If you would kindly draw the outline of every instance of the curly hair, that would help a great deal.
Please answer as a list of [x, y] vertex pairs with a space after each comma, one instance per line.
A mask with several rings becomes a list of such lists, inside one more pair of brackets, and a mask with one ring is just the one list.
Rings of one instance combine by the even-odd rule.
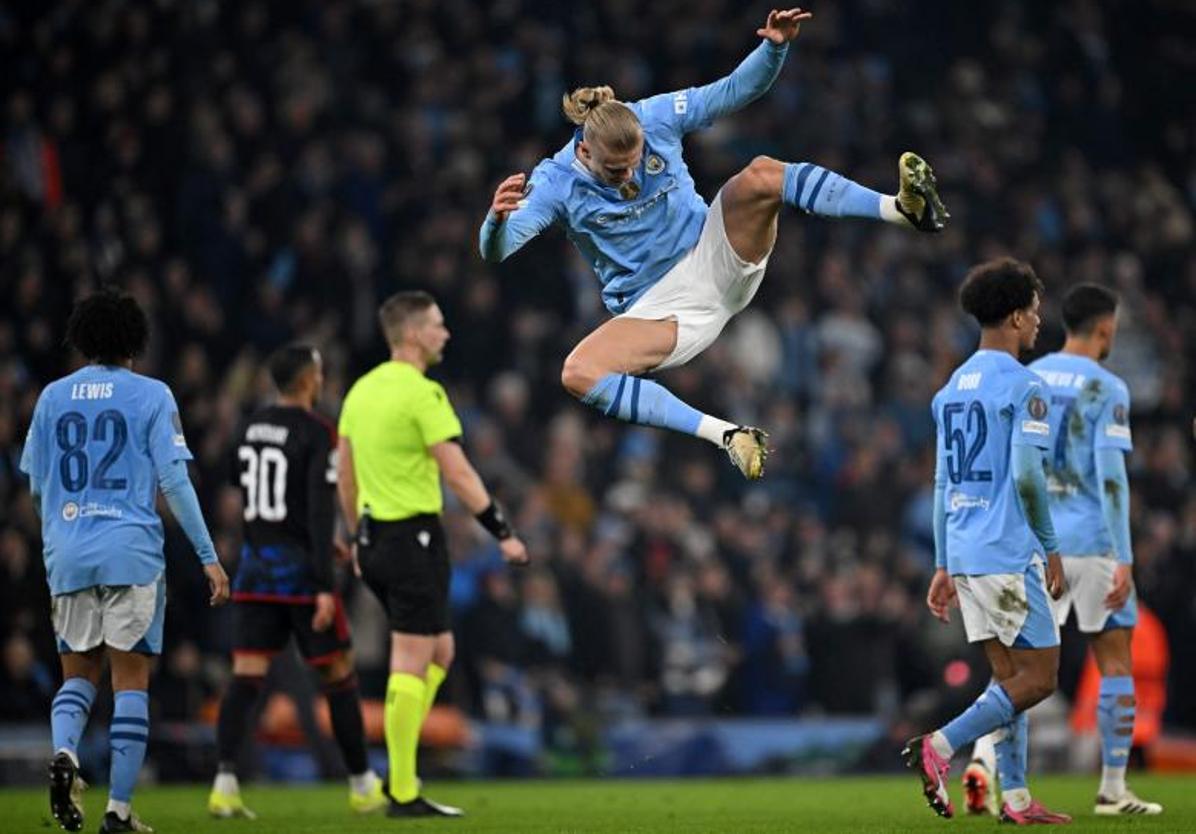
[[120, 364], [144, 354], [149, 338], [149, 324], [147, 316], [132, 296], [115, 287], [106, 286], [76, 303], [67, 324], [66, 343], [79, 351], [87, 360], [107, 365]]
[[969, 271], [960, 290], [960, 304], [963, 311], [974, 317], [982, 327], [994, 327], [1001, 324], [1013, 312], [1026, 309], [1033, 304], [1035, 295], [1041, 295], [1044, 290], [1043, 285], [1029, 264], [1010, 257], [1003, 257], [981, 263]]

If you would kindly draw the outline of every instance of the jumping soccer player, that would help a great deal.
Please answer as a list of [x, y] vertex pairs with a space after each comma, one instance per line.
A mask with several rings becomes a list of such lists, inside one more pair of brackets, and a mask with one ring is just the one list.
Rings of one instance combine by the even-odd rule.
[[356, 812], [367, 813], [387, 806], [381, 781], [369, 767], [360, 700], [347, 620], [334, 586], [333, 533], [335, 514], [335, 430], [312, 411], [324, 384], [320, 353], [308, 345], [292, 345], [279, 350], [268, 360], [269, 371], [280, 395], [277, 403], [253, 413], [238, 437], [231, 477], [241, 486], [245, 541], [234, 580], [233, 601], [236, 624], [232, 682], [223, 697], [217, 729], [218, 769], [208, 803], [209, 813], [219, 818], [256, 816], [243, 804], [235, 769], [238, 750], [252, 731], [252, 721], [272, 658], [294, 637], [301, 655], [319, 672], [321, 687], [328, 701], [333, 731], [349, 774], [349, 805]]
[[144, 351], [148, 338], [148, 319], [132, 297], [113, 290], [102, 290], [77, 303], [67, 325], [67, 341], [91, 363], [46, 387], [37, 401], [21, 460], [42, 524], [45, 562], [64, 681], [52, 704], [51, 722], [54, 754], [49, 767], [51, 813], [63, 829], [76, 832], [83, 827], [82, 791], [86, 787], [78, 772], [78, 744], [84, 732], [106, 657], [110, 665], [115, 707], [109, 737], [112, 752], [109, 801], [99, 832], [153, 831], [131, 811], [132, 795], [149, 740], [148, 684], [152, 657], [161, 652], [165, 603], [164, 530], [154, 505], [159, 489], [199, 557], [210, 586], [211, 606], [228, 600], [228, 579], [219, 563], [185, 464], [192, 456], [186, 444], [177, 405], [167, 384], [132, 372], [133, 360]]
[[941, 231], [948, 216], [938, 197], [931, 168], [912, 152], [900, 157], [898, 195], [884, 196], [817, 165], [757, 157], [722, 187], [709, 207], [697, 193], [683, 157], [682, 137], [748, 105], [768, 90], [778, 76], [791, 42], [811, 14], [798, 8], [771, 12], [758, 34], [764, 41], [728, 76], [714, 83], [626, 103], [616, 100], [610, 87], [581, 88], [564, 97], [564, 114], [579, 128], [558, 153], [538, 164], [529, 178], [518, 172], [499, 184], [480, 234], [480, 252], [486, 261], [501, 262], [554, 222], [560, 224], [600, 278], [604, 305], [615, 316], [582, 340], [564, 361], [562, 385], [582, 402], [620, 420], [670, 429], [700, 437], [722, 447], [747, 478], [761, 477], [767, 448], [765, 432], [701, 413], [643, 374], [685, 364], [706, 349], [759, 289], [774, 243], [782, 204], [822, 217], [880, 220], [929, 232]]
[[1135, 702], [1131, 663], [1131, 635], [1138, 616], [1133, 584], [1129, 515], [1129, 488], [1124, 456], [1132, 450], [1129, 391], [1123, 381], [1100, 365], [1110, 354], [1116, 336], [1118, 300], [1114, 292], [1094, 284], [1080, 284], [1066, 294], [1062, 310], [1067, 337], [1062, 350], [1039, 359], [1029, 367], [1043, 378], [1050, 392], [1050, 423], [1056, 440], [1048, 458], [1047, 475], [1051, 513], [1058, 533], [1067, 590], [1054, 608], [1061, 627], [1074, 607], [1080, 631], [1089, 635], [1101, 679], [1098, 719], [1104, 768], [1094, 811], [1099, 815], [1152, 815], [1162, 813], [1161, 804], [1140, 800], [1126, 786], [1125, 775], [1134, 726]]
[[968, 641], [982, 643], [992, 669], [994, 681], [966, 711], [936, 732], [911, 739], [903, 753], [909, 766], [920, 774], [927, 803], [942, 817], [954, 815], [945, 780], [954, 751], [998, 728], [997, 759], [1004, 795], [1001, 819], [1019, 824], [1068, 823], [1071, 817], [1050, 812], [1030, 796], [1025, 780], [1027, 731], [1025, 711], [1055, 691], [1059, 659], [1059, 632], [1048, 595], [1057, 599], [1063, 592], [1063, 572], [1050, 512], [1041, 453], [1050, 447], [1051, 431], [1047, 394], [1041, 379], [1019, 363], [1018, 353], [1033, 346], [1038, 332], [1041, 284], [1028, 264], [1006, 258], [980, 264], [969, 273], [960, 292], [961, 307], [982, 326], [979, 348], [954, 374], [933, 399], [932, 410], [937, 429], [934, 516], [936, 568], [926, 600], [932, 614], [947, 623], [951, 606], [960, 606]]

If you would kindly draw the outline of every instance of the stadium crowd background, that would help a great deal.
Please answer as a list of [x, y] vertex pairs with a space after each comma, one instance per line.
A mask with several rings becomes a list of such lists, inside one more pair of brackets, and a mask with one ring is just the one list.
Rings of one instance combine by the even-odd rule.
[[[1192, 484], [1196, 349], [1196, 49], [1179, 34], [1196, 23], [1182, 1], [970, 4], [881, 0], [816, 4], [775, 87], [757, 103], [688, 140], [688, 163], [705, 197], [755, 154], [818, 162], [891, 192], [898, 152], [914, 148], [934, 164], [953, 222], [936, 238], [786, 213], [761, 295], [700, 360], [667, 375], [671, 389], [703, 409], [768, 428], [774, 449], [766, 479], [750, 486], [708, 445], [603, 419], [568, 399], [557, 379], [564, 354], [604, 316], [593, 275], [558, 231], [494, 269], [477, 257], [476, 234], [497, 181], [560, 147], [571, 133], [558, 108], [563, 90], [608, 81], [624, 99], [716, 80], [748, 53], [767, 7], [719, 2], [262, 2], [71, 2], [0, 10], [3, 141], [0, 164], [0, 721], [43, 721], [58, 678], [35, 513], [15, 465], [39, 388], [73, 366], [60, 343], [72, 299], [104, 280], [127, 286], [151, 313], [153, 345], [137, 369], [170, 382], [196, 459], [200, 497], [223, 560], [232, 567], [239, 545], [239, 495], [229, 484], [229, 443], [240, 416], [271, 396], [260, 364], [270, 350], [296, 338], [319, 345], [330, 370], [323, 410], [334, 417], [348, 383], [386, 355], [374, 318], [377, 301], [399, 288], [426, 288], [438, 296], [454, 335], [438, 375], [462, 415], [471, 459], [512, 510], [537, 566], [517, 575], [502, 569], [493, 544], [466, 514], [449, 511], [459, 660], [443, 696], [478, 718], [540, 728], [550, 747], [576, 744], [604, 720], [627, 715], [759, 715], [874, 714], [896, 723], [955, 698], [942, 673], [951, 658], [971, 660], [959, 627], [940, 629], [922, 605], [931, 557], [932, 394], [977, 337], [956, 309], [955, 288], [972, 262], [1005, 251], [1032, 262], [1048, 287], [1041, 349], [1060, 345], [1056, 300], [1073, 281], [1111, 284], [1124, 296], [1121, 335], [1110, 365], [1134, 394], [1133, 525], [1138, 591], [1171, 634], [1169, 725], [1196, 730], [1196, 491]], [[229, 612], [206, 609], [199, 565], [171, 524], [166, 652], [150, 690], [156, 719], [194, 720], [228, 676]], [[351, 577], [346, 584], [366, 695], [385, 687], [385, 623]], [[1064, 690], [1075, 688], [1080, 653], [1065, 659]]]

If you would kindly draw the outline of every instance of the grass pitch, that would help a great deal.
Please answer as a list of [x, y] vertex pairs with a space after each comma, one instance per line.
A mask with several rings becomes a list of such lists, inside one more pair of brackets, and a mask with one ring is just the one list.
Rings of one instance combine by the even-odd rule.
[[[260, 815], [257, 821], [210, 819], [206, 813], [207, 786], [142, 788], [135, 797], [135, 809], [158, 833], [309, 834], [430, 830], [524, 834], [547, 832], [725, 832], [740, 834], [763, 832], [820, 832], [993, 831], [997, 823], [992, 819], [961, 816], [951, 821], [939, 819], [924, 805], [916, 777], [909, 777], [787, 778], [666, 781], [624, 780], [437, 783], [428, 787], [429, 797], [464, 807], [469, 817], [459, 820], [391, 820], [381, 816], [353, 816], [347, 809], [347, 788], [340, 785], [292, 786], [246, 786], [243, 795], [248, 805]], [[1162, 817], [1098, 818], [1091, 814], [1097, 776], [1038, 777], [1031, 781], [1036, 795], [1052, 808], [1074, 814], [1073, 831], [1108, 830], [1196, 832], [1196, 777], [1132, 775], [1131, 786], [1144, 798], [1163, 803], [1166, 809]], [[54, 830], [45, 790], [0, 790], [0, 832], [43, 832]], [[103, 786], [87, 791], [85, 832], [97, 831], [106, 799]], [[953, 800], [961, 802], [962, 792], [954, 781]]]

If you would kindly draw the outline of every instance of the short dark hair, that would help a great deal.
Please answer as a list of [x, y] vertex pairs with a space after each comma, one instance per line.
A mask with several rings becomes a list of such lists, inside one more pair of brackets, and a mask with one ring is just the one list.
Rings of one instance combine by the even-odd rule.
[[435, 299], [429, 293], [419, 290], [411, 290], [396, 293], [387, 298], [379, 309], [379, 321], [388, 343], [394, 345], [401, 342], [404, 330], [408, 324], [416, 315], [421, 314], [436, 304]]
[[1094, 324], [1100, 319], [1115, 313], [1119, 304], [1119, 296], [1113, 291], [1100, 285], [1089, 283], [1082, 283], [1071, 288], [1064, 297], [1062, 305], [1062, 314], [1066, 331], [1075, 334], [1084, 334], [1090, 332]]
[[316, 349], [312, 345], [296, 343], [279, 348], [269, 357], [267, 364], [272, 380], [280, 392], [289, 393], [305, 371], [316, 363], [317, 357]]
[[113, 286], [105, 286], [76, 303], [68, 320], [66, 332], [66, 343], [77, 349], [87, 360], [109, 365], [116, 365], [140, 356], [146, 349], [149, 336], [149, 325], [147, 316], [132, 296]]
[[1029, 264], [1010, 257], [1001, 257], [977, 265], [968, 272], [960, 291], [960, 305], [964, 311], [975, 318], [982, 327], [992, 327], [1001, 323], [1013, 312], [1027, 308], [1033, 303], [1035, 294], [1043, 294], [1043, 285]]

